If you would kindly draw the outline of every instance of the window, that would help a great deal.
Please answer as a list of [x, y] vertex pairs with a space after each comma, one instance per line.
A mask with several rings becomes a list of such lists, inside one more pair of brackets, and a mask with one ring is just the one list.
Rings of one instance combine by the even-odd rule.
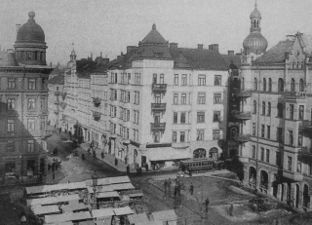
[[293, 146], [294, 142], [293, 137], [293, 131], [292, 130], [288, 130], [289, 144], [291, 146]]
[[303, 137], [300, 133], [298, 136], [298, 146], [302, 147], [303, 139]]
[[256, 146], [254, 145], [252, 145], [252, 158], [255, 159], [256, 159]]
[[14, 78], [9, 78], [8, 81], [8, 89], [15, 89], [16, 87], [16, 79]]
[[178, 114], [179, 113], [175, 112], [173, 114], [173, 123], [176, 124], [177, 124], [178, 118]]
[[268, 102], [267, 116], [271, 116], [271, 102]]
[[28, 78], [28, 89], [31, 90], [35, 90], [36, 88], [36, 79], [34, 79], [30, 78], [29, 80]]
[[266, 104], [263, 100], [262, 105], [262, 115], [265, 115], [266, 109]]
[[206, 86], [206, 75], [198, 75], [198, 86]]
[[270, 125], [267, 125], [267, 139], [270, 139], [270, 132], [271, 128]]
[[141, 84], [141, 74], [139, 73], [135, 73], [134, 78], [134, 84], [139, 85]]
[[179, 74], [174, 74], [174, 85], [177, 86], [179, 85]]
[[292, 171], [292, 157], [290, 156], [288, 156], [287, 164], [288, 166], [288, 170], [291, 171]]
[[281, 160], [281, 156], [280, 152], [276, 152], [276, 161], [275, 162], [277, 166], [280, 166]]
[[222, 97], [221, 93], [214, 93], [214, 104], [221, 104], [222, 102], [221, 97]]
[[204, 139], [204, 134], [205, 130], [203, 129], [197, 129], [197, 136], [196, 140], [199, 141], [203, 141]]
[[42, 77], [41, 84], [41, 89], [43, 90], [47, 89], [47, 79], [43, 78]]
[[7, 101], [7, 106], [8, 110], [14, 110], [15, 108], [15, 99], [13, 98], [9, 98]]
[[272, 80], [270, 77], [268, 80], [268, 91], [271, 92], [272, 92]]
[[289, 106], [289, 119], [292, 120], [294, 119], [294, 106], [295, 105], [291, 104]]
[[186, 123], [186, 113], [185, 112], [181, 112], [181, 113], [180, 117], [181, 115], [180, 119], [180, 123], [182, 124]]
[[258, 83], [257, 78], [254, 78], [254, 90], [257, 90]]
[[221, 86], [222, 82], [222, 78], [221, 75], [215, 75], [214, 80], [214, 85], [217, 86]]
[[213, 129], [213, 140], [220, 140], [220, 130], [218, 129]]
[[187, 86], [187, 74], [182, 74], [182, 78], [181, 85], [183, 86]]
[[256, 122], [252, 123], [252, 135], [255, 136], [256, 136], [256, 123], [254, 123]]
[[7, 132], [12, 133], [16, 132], [15, 131], [15, 121], [10, 119], [8, 121]]
[[204, 123], [205, 121], [205, 112], [197, 112], [197, 123]]
[[155, 103], [161, 103], [161, 94], [155, 94]]
[[134, 124], [139, 124], [139, 111], [135, 110], [133, 110], [133, 114]]
[[255, 99], [253, 102], [253, 113], [256, 114], [257, 112], [257, 103]]
[[174, 93], [173, 98], [173, 104], [175, 105], [179, 104], [178, 103], [179, 98], [178, 93]]
[[291, 89], [290, 87], [291, 91], [291, 92], [295, 92], [295, 80], [293, 77], [291, 80]]
[[172, 142], [175, 143], [177, 142], [177, 133], [178, 132], [174, 131], [172, 133]]
[[264, 138], [265, 136], [265, 126], [263, 123], [261, 126], [261, 137]]
[[181, 143], [185, 142], [185, 133], [186, 132], [182, 131], [180, 133], [180, 141]]
[[304, 105], [299, 105], [299, 120], [304, 120]]
[[153, 74], [153, 84], [157, 84], [157, 74]]
[[42, 118], [40, 122], [40, 129], [41, 131], [45, 131], [46, 123], [44, 118]]
[[245, 82], [244, 77], [242, 77], [241, 82], [241, 90], [244, 90], [245, 88]]
[[279, 78], [278, 81], [278, 92], [284, 92], [284, 80], [281, 78]]
[[278, 115], [277, 115], [279, 118], [283, 118], [284, 111], [284, 107], [282, 103], [278, 103], [277, 106]]
[[33, 119], [28, 119], [27, 122], [27, 130], [30, 131], [34, 131], [35, 129], [35, 120]]
[[187, 93], [182, 93], [181, 96], [181, 104], [184, 105], [187, 103], [186, 94]]
[[266, 149], [266, 162], [269, 163], [270, 161], [270, 150], [268, 149]]
[[7, 152], [14, 152], [15, 150], [15, 145], [14, 141], [10, 140], [9, 141], [8, 139], [6, 148]]
[[40, 108], [42, 111], [46, 111], [47, 109], [46, 98], [41, 98], [40, 101]]
[[160, 84], [164, 84], [164, 74], [160, 74]]
[[35, 110], [35, 99], [33, 98], [28, 98], [27, 105], [27, 109], [30, 110]]
[[135, 96], [134, 97], [134, 104], [139, 105], [140, 103], [140, 92], [138, 91], [134, 91]]
[[154, 143], [159, 143], [160, 141], [160, 132], [156, 132], [152, 135], [154, 135]]
[[34, 152], [34, 140], [28, 140], [27, 143], [27, 151], [30, 152]]
[[206, 93], [204, 92], [198, 92], [198, 96], [197, 101], [198, 104], [206, 104]]
[[214, 111], [213, 114], [213, 122], [221, 122], [221, 112], [219, 111]]
[[304, 88], [305, 84], [304, 86], [304, 81], [305, 80], [301, 79], [299, 81], [299, 90], [300, 92], [304, 92]]
[[262, 146], [261, 148], [261, 161], [264, 161], [265, 154], [265, 150]]
[[263, 78], [263, 91], [265, 92], [267, 88], [266, 85], [266, 78]]

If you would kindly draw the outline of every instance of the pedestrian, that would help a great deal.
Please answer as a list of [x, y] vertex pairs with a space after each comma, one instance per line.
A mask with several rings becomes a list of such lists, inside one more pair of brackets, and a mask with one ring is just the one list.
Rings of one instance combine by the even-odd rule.
[[234, 207], [232, 203], [229, 208], [229, 215], [232, 216], [233, 216], [233, 213]]
[[168, 196], [171, 197], [171, 178], [169, 178], [167, 182], [167, 190], [168, 188], [167, 192], [168, 190]]
[[48, 171], [52, 170], [51, 169], [51, 165], [52, 164], [48, 163]]
[[205, 201], [205, 208], [207, 214], [208, 212], [208, 207], [210, 202], [208, 196]]
[[191, 182], [190, 189], [189, 190], [191, 195], [193, 195], [194, 189], [194, 187], [192, 183]]
[[188, 172], [189, 170], [189, 176], [192, 177], [192, 172], [189, 168]]
[[52, 174], [52, 178], [54, 181], [55, 177], [55, 172], [53, 170]]
[[164, 191], [165, 195], [167, 195], [168, 183], [167, 179], [165, 179], [164, 184]]

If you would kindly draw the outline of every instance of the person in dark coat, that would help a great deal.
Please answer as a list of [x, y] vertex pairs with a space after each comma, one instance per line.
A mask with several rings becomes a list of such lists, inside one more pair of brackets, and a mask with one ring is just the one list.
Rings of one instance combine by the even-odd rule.
[[208, 212], [208, 207], [210, 203], [208, 196], [205, 201], [205, 210], [207, 214]]
[[194, 191], [194, 187], [192, 183], [191, 182], [190, 189], [189, 190], [191, 195], [193, 195]]

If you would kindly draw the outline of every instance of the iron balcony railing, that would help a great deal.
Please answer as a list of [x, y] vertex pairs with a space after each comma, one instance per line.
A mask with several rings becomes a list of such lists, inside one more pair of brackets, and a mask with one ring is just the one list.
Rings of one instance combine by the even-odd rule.
[[235, 119], [242, 120], [250, 120], [251, 118], [251, 112], [246, 112], [232, 111], [232, 114]]
[[161, 112], [166, 110], [166, 103], [151, 103], [151, 110], [154, 111]]
[[151, 123], [151, 131], [154, 132], [159, 132], [157, 131], [163, 132], [165, 131], [166, 123], [164, 122], [162, 123]]
[[152, 86], [152, 91], [156, 93], [165, 93], [167, 89], [167, 84], [161, 84], [153, 83]]

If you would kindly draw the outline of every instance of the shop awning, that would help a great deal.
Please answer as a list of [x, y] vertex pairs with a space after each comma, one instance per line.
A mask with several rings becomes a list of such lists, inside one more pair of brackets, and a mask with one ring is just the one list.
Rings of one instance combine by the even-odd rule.
[[188, 150], [180, 150], [174, 149], [170, 147], [166, 147], [162, 148], [154, 148], [148, 149], [147, 156], [147, 158], [151, 161], [165, 161], [178, 160], [191, 158], [191, 156]]

